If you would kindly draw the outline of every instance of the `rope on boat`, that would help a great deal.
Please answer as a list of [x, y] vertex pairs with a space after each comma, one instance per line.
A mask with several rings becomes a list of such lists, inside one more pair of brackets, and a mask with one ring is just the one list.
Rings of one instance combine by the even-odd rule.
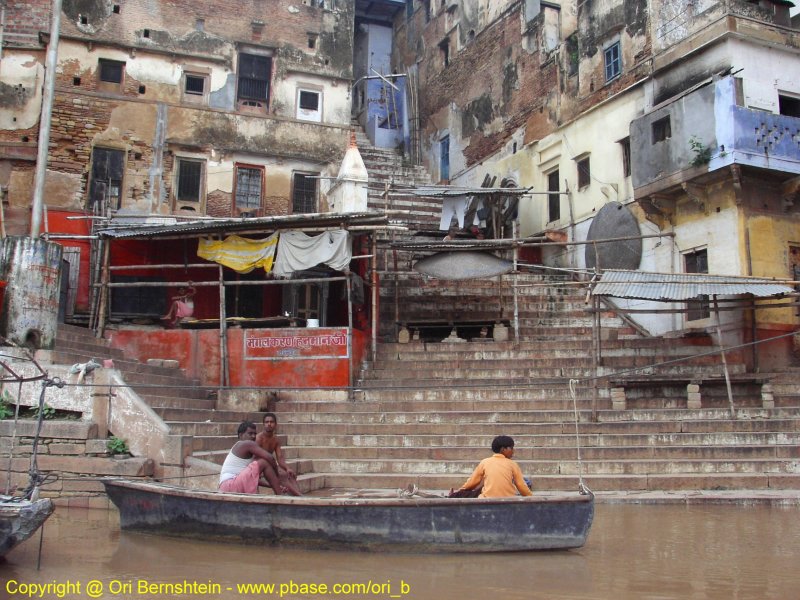
[[53, 386], [63, 388], [65, 384], [59, 377], [42, 379], [42, 389], [39, 400], [38, 407], [38, 415], [36, 432], [34, 438], [29, 471], [29, 483], [22, 496], [33, 501], [38, 499], [39, 488], [46, 482], [50, 481], [54, 475], [52, 474], [43, 474], [39, 471], [37, 461], [39, 440], [43, 422], [44, 414], [45, 396], [47, 388]]
[[591, 490], [586, 486], [583, 480], [581, 452], [581, 448], [579, 436], [579, 416], [577, 407], [576, 392], [575, 387], [580, 380], [575, 379], [569, 379], [569, 388], [571, 397], [573, 402], [575, 428], [578, 470], [579, 480], [578, 485], [580, 495], [587, 495], [592, 494]]

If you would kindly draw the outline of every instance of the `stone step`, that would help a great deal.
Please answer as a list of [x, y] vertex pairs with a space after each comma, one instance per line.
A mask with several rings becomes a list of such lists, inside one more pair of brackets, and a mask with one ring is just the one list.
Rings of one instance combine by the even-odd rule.
[[212, 398], [193, 398], [182, 396], [163, 395], [152, 394], [140, 391], [139, 394], [157, 413], [160, 410], [179, 409], [196, 410], [214, 410], [217, 402]]
[[[748, 445], [795, 445], [800, 443], [800, 431], [789, 431], [745, 432], [671, 433], [588, 433], [579, 435], [580, 447], [605, 447], [655, 445]], [[489, 448], [497, 432], [488, 431], [482, 434], [399, 434], [395, 433], [377, 434], [291, 434], [287, 443], [292, 446], [359, 446], [427, 447], [472, 446], [478, 448]], [[569, 447], [576, 444], [575, 436], [553, 435], [519, 434], [514, 437], [517, 446], [540, 447]], [[230, 438], [223, 438], [226, 442], [230, 447]], [[194, 448], [198, 450], [218, 448]], [[210, 440], [214, 438], [207, 437], [202, 440]]]
[[[415, 434], [468, 435], [478, 435], [486, 432], [488, 426], [509, 435], [575, 435], [575, 424], [559, 420], [547, 411], [536, 416], [537, 421], [521, 419], [519, 413], [477, 413], [471, 418], [469, 413], [454, 413], [434, 415], [397, 413], [371, 413], [360, 415], [339, 415], [345, 418], [338, 421], [333, 419], [334, 415], [315, 415], [316, 421], [299, 420], [295, 415], [281, 415], [281, 421], [293, 435], [315, 434], [360, 435], [385, 435], [396, 431], [398, 425], [414, 428]], [[591, 433], [612, 434], [751, 432], [800, 431], [800, 415], [792, 419], [678, 421], [657, 420], [590, 422], [591, 413], [587, 411], [579, 425], [580, 434], [586, 435]]]
[[[583, 478], [585, 485], [593, 491], [698, 490], [711, 490], [744, 489], [749, 490], [772, 489], [800, 489], [800, 479], [796, 474], [730, 473], [713, 473], [709, 474], [645, 475], [588, 475]], [[459, 487], [466, 481], [466, 476], [455, 474], [422, 474], [418, 475], [357, 473], [352, 474], [324, 473], [326, 486], [332, 488], [380, 489], [401, 489], [410, 484], [417, 485], [420, 490], [444, 491]], [[572, 475], [541, 475], [532, 480], [534, 493], [550, 491], [577, 491], [579, 478]]]
[[[543, 475], [568, 475], [577, 476], [581, 468], [584, 475], [646, 475], [655, 474], [668, 475], [734, 473], [754, 474], [777, 473], [800, 474], [800, 459], [748, 459], [740, 458], [736, 460], [724, 459], [703, 459], [699, 460], [675, 459], [668, 461], [653, 459], [582, 460], [580, 467], [577, 461], [541, 460], [517, 460], [523, 473], [534, 478]], [[456, 474], [465, 478], [469, 476], [477, 464], [477, 460], [461, 461], [457, 460], [369, 459], [313, 459], [314, 472], [356, 473], [397, 474], [409, 475]]]
[[[727, 446], [702, 446], [633, 446], [611, 447], [581, 447], [581, 460], [609, 461], [631, 459], [649, 459], [667, 461], [678, 459], [706, 460], [769, 459], [800, 459], [800, 448], [793, 446], [756, 445], [743, 447]], [[308, 459], [378, 459], [444, 461], [472, 461], [473, 467], [486, 451], [472, 447], [427, 448], [392, 447], [363, 447], [359, 448], [337, 447], [290, 446], [284, 448], [285, 456], [293, 458], [301, 457]], [[577, 461], [577, 449], [573, 447], [546, 447], [530, 448], [516, 447], [514, 460], [552, 460]]]
[[[393, 380], [398, 382], [445, 379], [453, 381], [470, 381], [475, 379], [502, 380], [536, 379], [562, 377], [588, 378], [594, 376], [590, 357], [573, 355], [573, 357], [521, 359], [517, 360], [487, 361], [432, 361], [428, 363], [415, 361], [398, 361], [393, 368], [389, 362], [380, 363], [362, 371], [362, 382]], [[632, 360], [628, 357], [612, 357], [603, 361], [603, 367], [607, 370], [627, 371], [631, 368], [648, 369], [648, 375], [691, 375], [706, 379], [721, 379], [723, 375], [718, 365], [706, 360], [693, 360], [667, 366], [651, 367], [666, 362], [667, 357], [657, 357], [653, 360]], [[745, 365], [728, 365], [729, 374], [742, 374], [745, 370]], [[676, 382], [675, 385], [681, 385], [685, 388], [686, 382]], [[404, 372], [398, 373], [398, 366]]]
[[211, 400], [212, 406], [208, 408], [196, 406], [153, 406], [154, 411], [166, 422], [194, 422], [235, 423], [238, 425], [241, 421], [246, 420], [252, 421], [260, 426], [263, 416], [263, 412], [248, 412], [228, 410], [216, 410], [213, 405], [214, 400]]

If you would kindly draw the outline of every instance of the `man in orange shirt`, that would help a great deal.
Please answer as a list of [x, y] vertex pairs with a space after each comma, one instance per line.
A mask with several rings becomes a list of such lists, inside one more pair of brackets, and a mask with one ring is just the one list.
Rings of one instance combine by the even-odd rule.
[[511, 460], [514, 453], [514, 440], [508, 436], [497, 436], [492, 443], [493, 456], [481, 461], [469, 479], [456, 493], [477, 488], [483, 482], [483, 487], [479, 497], [486, 498], [494, 498], [515, 496], [517, 491], [523, 496], [531, 496], [532, 492], [525, 481], [519, 466], [515, 461]]

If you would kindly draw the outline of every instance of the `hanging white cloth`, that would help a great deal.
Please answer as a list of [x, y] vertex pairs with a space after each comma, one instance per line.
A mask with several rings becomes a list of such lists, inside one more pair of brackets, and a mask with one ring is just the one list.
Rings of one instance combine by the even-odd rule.
[[460, 229], [463, 229], [464, 223], [465, 213], [470, 202], [470, 197], [466, 196], [458, 196], [454, 197], [447, 197], [443, 199], [442, 208], [442, 213], [440, 223], [440, 230], [449, 230], [453, 215], [455, 215]]
[[302, 271], [316, 266], [320, 264], [325, 264], [335, 270], [343, 271], [348, 268], [352, 255], [349, 233], [344, 230], [337, 230], [323, 233], [317, 236], [311, 237], [301, 232], [295, 231], [281, 232], [275, 260], [273, 267], [273, 272], [276, 277], [287, 277], [297, 271]]

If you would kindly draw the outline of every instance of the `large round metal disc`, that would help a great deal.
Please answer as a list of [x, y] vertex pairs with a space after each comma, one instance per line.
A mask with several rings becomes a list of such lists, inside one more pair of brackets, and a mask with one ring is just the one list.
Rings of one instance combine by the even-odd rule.
[[633, 239], [591, 244], [587, 244], [585, 251], [585, 260], [587, 268], [635, 270], [639, 268], [642, 256], [642, 241], [640, 235], [639, 224], [631, 212], [624, 206], [618, 202], [609, 202], [600, 209], [594, 218], [587, 234], [588, 241], [616, 238], [637, 238]]
[[509, 272], [513, 267], [513, 263], [486, 252], [474, 251], [457, 251], [453, 252], [440, 252], [417, 261], [413, 267], [415, 271], [438, 279], [451, 280], [482, 278], [497, 276]]

